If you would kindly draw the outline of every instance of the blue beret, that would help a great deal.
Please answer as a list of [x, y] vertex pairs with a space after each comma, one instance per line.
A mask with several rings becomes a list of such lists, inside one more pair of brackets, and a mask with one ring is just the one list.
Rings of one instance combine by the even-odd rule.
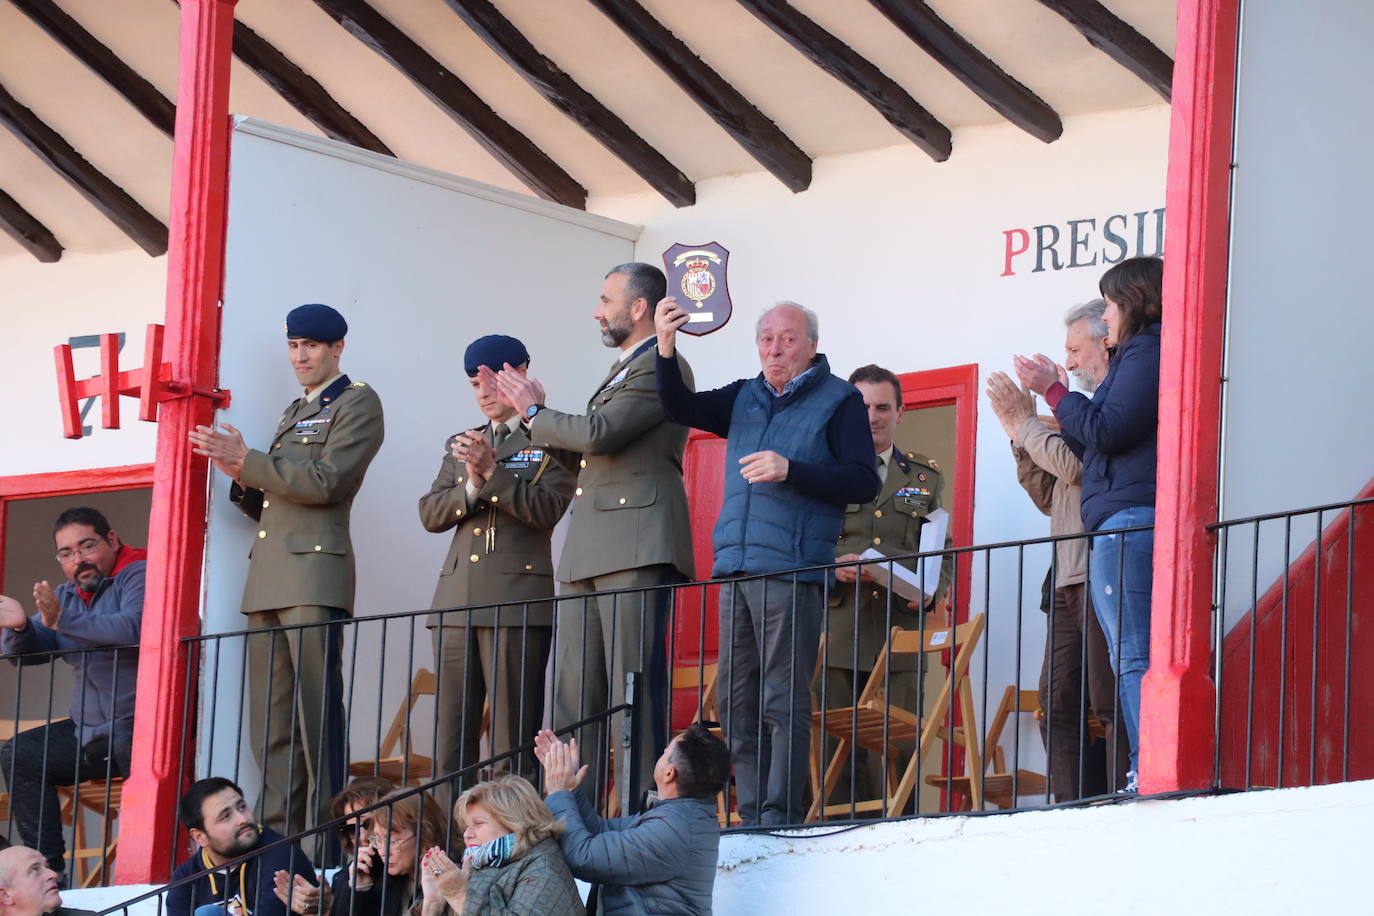
[[481, 366], [486, 366], [494, 371], [500, 371], [505, 363], [517, 367], [529, 361], [529, 356], [525, 346], [519, 339], [505, 335], [488, 335], [474, 341], [467, 347], [464, 357], [464, 367], [468, 377], [476, 377]]
[[332, 343], [344, 338], [348, 329], [347, 323], [341, 314], [330, 306], [315, 303], [302, 305], [289, 312], [286, 318], [286, 337], [291, 338], [303, 338], [324, 343]]

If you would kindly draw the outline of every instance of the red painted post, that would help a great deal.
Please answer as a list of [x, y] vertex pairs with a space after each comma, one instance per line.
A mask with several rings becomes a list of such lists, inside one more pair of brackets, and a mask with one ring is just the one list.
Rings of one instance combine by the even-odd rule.
[[1143, 681], [1139, 771], [1142, 794], [1211, 786], [1213, 778], [1215, 686], [1210, 675], [1210, 640], [1214, 539], [1204, 526], [1217, 520], [1220, 405], [1229, 233], [1229, 187], [1237, 48], [1238, 0], [1179, 0], [1169, 153], [1163, 329], [1161, 346], [1159, 443], [1150, 668]]
[[115, 874], [116, 884], [156, 882], [167, 879], [176, 829], [176, 804], [183, 787], [181, 751], [187, 665], [180, 639], [198, 633], [206, 505], [207, 464], [192, 454], [186, 435], [194, 426], [210, 423], [214, 411], [209, 398], [188, 392], [209, 392], [216, 386], [227, 194], [229, 133], [228, 104], [234, 0], [181, 0], [180, 57], [169, 233], [166, 336], [172, 379], [186, 386], [187, 395], [165, 401], [160, 408], [149, 534], [146, 601], [142, 629], [132, 772], [122, 796], [120, 845]]

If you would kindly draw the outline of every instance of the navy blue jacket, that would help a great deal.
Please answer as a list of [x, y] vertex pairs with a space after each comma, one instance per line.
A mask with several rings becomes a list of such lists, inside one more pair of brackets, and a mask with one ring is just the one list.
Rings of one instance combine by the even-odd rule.
[[1086, 530], [1098, 530], [1109, 517], [1124, 509], [1155, 505], [1159, 385], [1160, 323], [1145, 327], [1114, 352], [1107, 375], [1090, 400], [1077, 391], [1063, 395], [1053, 407], [1065, 440], [1083, 460], [1081, 514]]
[[[274, 876], [277, 869], [305, 877], [313, 885], [316, 881], [311, 862], [297, 842], [277, 847], [241, 864], [207, 873], [188, 883], [173, 888], [166, 893], [166, 916], [191, 916], [197, 907], [208, 904], [220, 904], [237, 897], [246, 905], [248, 916], [290, 916], [286, 907], [274, 893]], [[208, 865], [200, 850], [177, 867], [170, 876], [173, 882], [205, 870]], [[282, 839], [281, 835], [268, 828], [262, 828], [259, 846], [264, 846]]]

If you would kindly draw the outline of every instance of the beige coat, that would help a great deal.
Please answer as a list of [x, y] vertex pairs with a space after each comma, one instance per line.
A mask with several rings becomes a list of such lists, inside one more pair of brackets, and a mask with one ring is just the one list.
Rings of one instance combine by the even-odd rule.
[[[835, 555], [860, 554], [869, 547], [891, 556], [918, 552], [923, 517], [942, 507], [943, 475], [931, 459], [913, 452], [902, 453], [894, 449], [889, 458], [887, 476], [875, 502], [847, 506]], [[892, 625], [915, 630], [921, 627], [921, 615], [909, 609], [905, 598], [893, 594], [889, 621], [887, 590], [867, 581], [858, 583], [859, 606], [859, 642], [857, 668], [854, 654], [855, 584], [832, 584], [829, 617], [829, 654], [826, 667], [870, 672]], [[937, 606], [948, 590], [953, 568], [951, 557], [943, 561], [934, 600]], [[916, 657], [893, 659], [892, 670], [915, 670]], [[915, 559], [896, 561], [907, 569], [915, 569]]]
[[354, 597], [355, 563], [349, 528], [350, 507], [369, 465], [383, 442], [383, 414], [379, 396], [363, 383], [351, 383], [344, 375], [312, 402], [301, 397], [284, 412], [268, 451], [249, 450], [237, 483], [231, 490], [231, 499], [260, 523], [252, 545], [242, 607], [244, 613], [305, 605], [333, 607], [352, 613]]
[[[493, 603], [499, 600], [517, 602], [498, 609], [430, 616], [427, 626], [552, 626], [552, 611], [549, 602], [523, 604], [555, 595], [550, 540], [552, 531], [571, 502], [575, 476], [559, 465], [545, 449], [533, 449], [524, 430], [517, 425], [496, 450], [496, 467], [470, 507], [465, 490], [466, 468], [453, 457], [450, 449], [457, 436], [447, 439], [440, 470], [429, 491], [419, 499], [419, 517], [426, 530], [437, 534], [456, 527], [440, 575], [431, 607], [442, 608]], [[490, 443], [491, 424], [481, 429]]]
[[[690, 523], [681, 467], [689, 429], [666, 419], [656, 391], [655, 347], [652, 343], [626, 364], [613, 366], [590, 399], [585, 416], [545, 408], [531, 422], [530, 439], [539, 446], [555, 449], [554, 458], [578, 475], [576, 501], [557, 573], [559, 581], [574, 582], [614, 572], [661, 564], [671, 565], [689, 579], [694, 577]], [[680, 353], [677, 357], [687, 388], [693, 388], [693, 375]]]
[[[1081, 515], [1081, 479], [1082, 463], [1059, 434], [1033, 416], [1023, 421], [1018, 429], [1022, 447], [1011, 446], [1017, 465], [1018, 480], [1041, 512], [1050, 517], [1052, 536], [1078, 534], [1084, 531]], [[1086, 577], [1087, 539], [1080, 538], [1057, 543], [1056, 587], [1083, 583]]]

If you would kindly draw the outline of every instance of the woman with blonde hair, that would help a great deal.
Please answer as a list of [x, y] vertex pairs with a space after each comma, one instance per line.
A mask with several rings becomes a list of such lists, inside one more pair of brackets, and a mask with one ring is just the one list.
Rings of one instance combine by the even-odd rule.
[[424, 854], [421, 879], [424, 885], [424, 916], [438, 916], [445, 904], [461, 916], [503, 916], [507, 914], [539, 914], [543, 916], [582, 916], [585, 910], [557, 841], [563, 827], [527, 780], [509, 774], [474, 786], [461, 795], [454, 807], [454, 822], [461, 832], [466, 849], [461, 869], [437, 845]]

